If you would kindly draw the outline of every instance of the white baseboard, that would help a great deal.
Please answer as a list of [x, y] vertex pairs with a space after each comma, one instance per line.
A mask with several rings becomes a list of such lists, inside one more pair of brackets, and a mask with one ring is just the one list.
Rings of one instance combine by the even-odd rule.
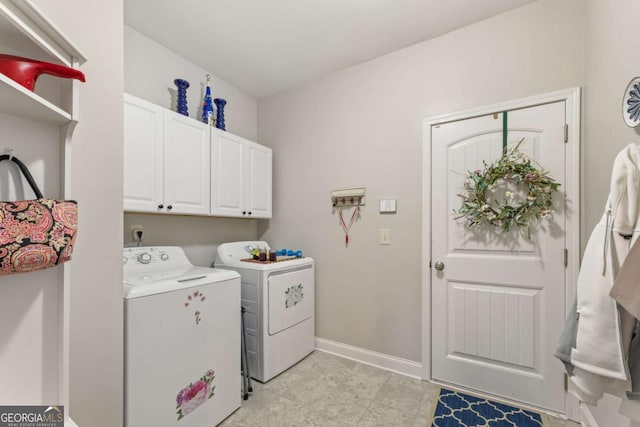
[[581, 403], [580, 406], [581, 421], [581, 425], [584, 427], [599, 427], [593, 416], [590, 411], [590, 410], [587, 405]]
[[365, 364], [415, 378], [422, 379], [421, 375], [422, 371], [422, 364], [420, 363], [397, 357], [337, 342], [326, 339], [316, 337], [315, 342], [316, 350], [322, 351]]

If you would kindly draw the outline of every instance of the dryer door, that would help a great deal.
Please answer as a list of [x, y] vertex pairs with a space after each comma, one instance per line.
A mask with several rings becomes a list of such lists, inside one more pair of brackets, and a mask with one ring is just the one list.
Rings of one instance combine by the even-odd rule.
[[273, 335], [312, 317], [314, 310], [314, 282], [313, 267], [310, 265], [298, 269], [281, 272], [273, 272], [268, 279], [269, 316], [268, 314], [269, 323], [268, 327], [269, 335]]

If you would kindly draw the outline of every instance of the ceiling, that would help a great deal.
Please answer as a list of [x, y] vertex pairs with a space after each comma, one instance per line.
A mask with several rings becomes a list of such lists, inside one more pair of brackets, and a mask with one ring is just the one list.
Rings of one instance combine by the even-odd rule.
[[125, 24], [174, 51], [192, 62], [259, 99], [314, 79], [334, 71], [360, 63], [413, 44], [426, 40], [534, 1], [529, 0], [128, 0], [124, 2], [125, 12]]

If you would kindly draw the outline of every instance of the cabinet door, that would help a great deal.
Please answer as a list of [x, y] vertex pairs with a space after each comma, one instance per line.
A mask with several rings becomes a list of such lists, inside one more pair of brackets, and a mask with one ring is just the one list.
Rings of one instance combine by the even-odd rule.
[[163, 200], [163, 109], [144, 100], [125, 94], [124, 99], [124, 210], [128, 211], [149, 212], [157, 212]]
[[255, 143], [246, 142], [246, 170], [245, 174], [246, 184], [246, 202], [245, 206], [248, 214], [252, 217], [261, 218], [272, 218], [272, 149]]
[[164, 200], [166, 212], [180, 214], [198, 214], [209, 215], [210, 179], [210, 129], [208, 125], [171, 111], [165, 110], [165, 172]]
[[244, 208], [245, 198], [244, 170], [245, 164], [245, 143], [243, 139], [216, 129], [212, 129], [211, 162], [211, 215], [246, 217], [246, 209]]

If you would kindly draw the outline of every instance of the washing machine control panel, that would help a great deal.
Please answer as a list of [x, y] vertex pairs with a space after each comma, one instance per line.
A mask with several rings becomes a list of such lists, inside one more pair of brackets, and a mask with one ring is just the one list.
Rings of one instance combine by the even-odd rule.
[[181, 247], [133, 247], [133, 248], [123, 248], [123, 263], [125, 271], [138, 270], [165, 268], [178, 268], [184, 265], [191, 265]]
[[124, 264], [127, 264], [128, 262], [142, 264], [148, 264], [161, 262], [165, 262], [169, 260], [169, 255], [164, 252], [150, 251], [147, 250], [130, 254], [128, 257], [126, 253], [124, 256]]
[[138, 255], [137, 255], [136, 259], [139, 263], [144, 264], [148, 264], [151, 262], [152, 258], [150, 254], [145, 252]]

